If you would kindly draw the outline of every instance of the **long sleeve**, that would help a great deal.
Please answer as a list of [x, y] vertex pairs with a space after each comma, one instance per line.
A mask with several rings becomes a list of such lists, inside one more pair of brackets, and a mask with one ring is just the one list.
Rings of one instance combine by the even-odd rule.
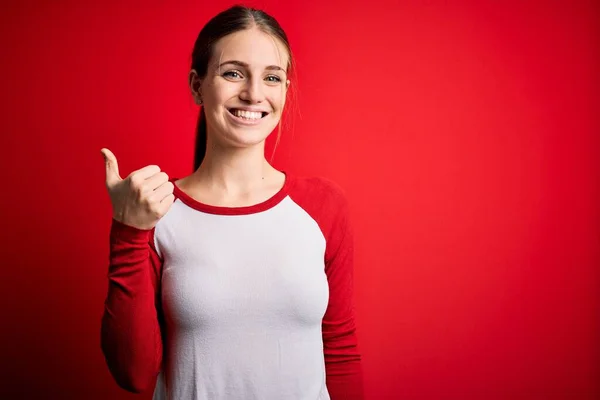
[[327, 245], [325, 269], [330, 289], [330, 297], [329, 304], [323, 319], [322, 327], [328, 391], [332, 400], [363, 400], [364, 396], [362, 367], [356, 332], [354, 313], [353, 295], [354, 273], [354, 255], [353, 232], [350, 220], [347, 202], [342, 194], [336, 193], [335, 200], [328, 204], [329, 212], [336, 216], [332, 223]]
[[161, 261], [156, 251], [153, 240], [154, 230], [140, 230], [121, 223], [113, 219], [110, 234], [110, 260], [108, 276], [108, 290], [101, 325], [101, 345], [109, 370], [119, 386], [131, 392], [140, 393], [145, 391], [156, 382], [162, 359], [162, 341], [157, 309], [159, 304], [158, 297], [159, 290]]

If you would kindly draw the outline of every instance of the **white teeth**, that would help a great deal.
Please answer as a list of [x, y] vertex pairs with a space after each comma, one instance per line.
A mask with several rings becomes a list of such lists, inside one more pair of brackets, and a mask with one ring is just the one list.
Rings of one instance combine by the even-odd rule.
[[246, 119], [258, 119], [262, 118], [262, 113], [260, 112], [255, 112], [239, 110], [235, 109], [237, 110], [232, 110], [232, 112], [235, 116]]

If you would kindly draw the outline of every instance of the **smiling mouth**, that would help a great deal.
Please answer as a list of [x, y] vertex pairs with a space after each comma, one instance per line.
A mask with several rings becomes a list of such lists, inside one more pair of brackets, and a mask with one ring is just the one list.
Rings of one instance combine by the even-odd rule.
[[241, 119], [250, 121], [255, 120], [259, 120], [263, 118], [269, 114], [268, 112], [256, 112], [246, 111], [234, 108], [231, 108], [227, 109], [229, 113], [236, 117]]

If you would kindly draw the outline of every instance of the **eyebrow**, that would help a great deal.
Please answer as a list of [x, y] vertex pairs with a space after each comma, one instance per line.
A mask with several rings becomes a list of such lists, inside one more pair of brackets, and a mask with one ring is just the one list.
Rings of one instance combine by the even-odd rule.
[[[247, 68], [250, 66], [246, 63], [241, 61], [235, 60], [231, 60], [221, 63], [218, 67], [219, 69], [223, 66], [227, 64], [231, 64], [242, 67]], [[265, 70], [279, 70], [285, 72], [285, 70], [281, 67], [277, 65], [270, 65], [265, 68]]]

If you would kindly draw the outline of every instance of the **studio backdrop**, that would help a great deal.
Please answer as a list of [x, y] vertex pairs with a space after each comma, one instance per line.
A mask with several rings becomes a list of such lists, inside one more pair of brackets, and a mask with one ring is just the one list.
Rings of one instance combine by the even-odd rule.
[[[338, 182], [349, 198], [356, 239], [355, 296], [358, 328], [368, 399], [460, 400], [590, 400], [600, 398], [600, 78], [600, 8], [591, 1], [263, 1], [245, 3], [273, 14], [287, 31], [296, 60], [293, 91], [273, 165], [296, 175], [319, 175]], [[151, 393], [136, 397], [116, 387], [100, 351], [100, 321], [107, 288], [108, 244], [111, 212], [100, 149], [106, 146], [116, 154], [122, 176], [153, 163], [175, 178], [192, 172], [197, 112], [186, 83], [195, 36], [210, 17], [234, 3], [229, 1], [25, 1], [4, 1], [0, 10], [2, 198], [1, 358], [0, 399], [150, 399]], [[271, 158], [274, 134], [267, 146]]]

